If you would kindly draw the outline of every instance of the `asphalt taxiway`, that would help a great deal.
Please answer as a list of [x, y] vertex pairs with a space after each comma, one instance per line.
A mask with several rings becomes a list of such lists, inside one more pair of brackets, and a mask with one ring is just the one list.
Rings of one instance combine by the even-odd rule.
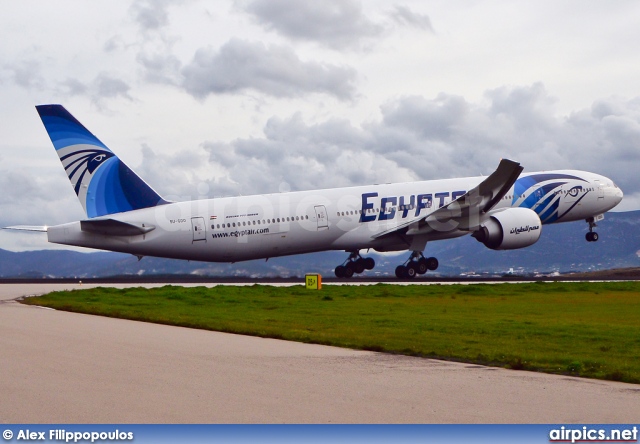
[[228, 334], [71, 313], [23, 305], [12, 300], [20, 296], [39, 294], [58, 289], [87, 288], [76, 284], [2, 284], [0, 288], [0, 417], [6, 423], [633, 423], [640, 417], [640, 386], [629, 384], [493, 368], [466, 364]]

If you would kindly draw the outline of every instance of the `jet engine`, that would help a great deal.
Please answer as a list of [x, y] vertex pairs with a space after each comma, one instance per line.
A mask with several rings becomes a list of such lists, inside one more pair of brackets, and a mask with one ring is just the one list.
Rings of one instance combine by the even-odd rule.
[[489, 214], [489, 218], [481, 224], [479, 229], [471, 235], [488, 248], [495, 250], [504, 250], [517, 249], [527, 247], [537, 242], [541, 234], [541, 229], [542, 223], [537, 213], [532, 210], [525, 208], [510, 208], [501, 210]]

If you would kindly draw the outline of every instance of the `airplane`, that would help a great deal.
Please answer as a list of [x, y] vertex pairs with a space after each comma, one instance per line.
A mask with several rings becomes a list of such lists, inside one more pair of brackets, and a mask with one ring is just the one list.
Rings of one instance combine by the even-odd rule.
[[338, 278], [348, 278], [375, 267], [374, 258], [360, 255], [361, 250], [384, 252], [408, 251], [410, 256], [394, 270], [397, 277], [410, 279], [439, 267], [438, 259], [423, 255], [428, 242], [455, 238], [469, 234], [490, 249], [505, 250], [528, 247], [538, 241], [544, 224], [585, 220], [590, 227], [585, 240], [595, 243], [599, 236], [593, 229], [623, 198], [623, 191], [609, 178], [586, 171], [568, 170], [523, 173], [524, 168], [514, 160], [502, 159], [494, 172], [488, 176], [397, 183], [173, 202], [164, 199], [145, 182], [61, 105], [50, 104], [35, 106], [87, 217], [87, 219], [49, 227], [15, 226], [6, 229], [47, 232], [48, 242], [133, 254], [140, 259], [145, 256], [215, 262], [234, 262], [331, 250], [344, 250], [349, 257], [333, 271]]

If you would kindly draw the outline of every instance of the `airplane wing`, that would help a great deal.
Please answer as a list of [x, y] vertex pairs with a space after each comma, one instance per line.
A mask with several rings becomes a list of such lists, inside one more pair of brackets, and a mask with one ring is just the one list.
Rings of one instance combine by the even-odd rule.
[[397, 234], [410, 236], [438, 232], [448, 232], [454, 230], [472, 230], [478, 227], [482, 221], [482, 216], [496, 206], [513, 185], [523, 170], [522, 166], [518, 163], [507, 159], [502, 159], [497, 169], [477, 186], [467, 192], [457, 199], [425, 216], [407, 222], [375, 235], [374, 239]]

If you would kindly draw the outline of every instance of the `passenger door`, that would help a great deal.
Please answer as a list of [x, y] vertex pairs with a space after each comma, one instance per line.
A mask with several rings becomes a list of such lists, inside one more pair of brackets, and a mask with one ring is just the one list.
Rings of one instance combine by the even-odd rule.
[[192, 220], [193, 242], [200, 241], [206, 241], [206, 226], [203, 217], [192, 217], [191, 222]]
[[314, 207], [315, 210], [317, 223], [317, 227], [318, 231], [328, 229], [329, 225], [328, 224], [328, 218], [325, 206], [321, 205], [319, 205]]

